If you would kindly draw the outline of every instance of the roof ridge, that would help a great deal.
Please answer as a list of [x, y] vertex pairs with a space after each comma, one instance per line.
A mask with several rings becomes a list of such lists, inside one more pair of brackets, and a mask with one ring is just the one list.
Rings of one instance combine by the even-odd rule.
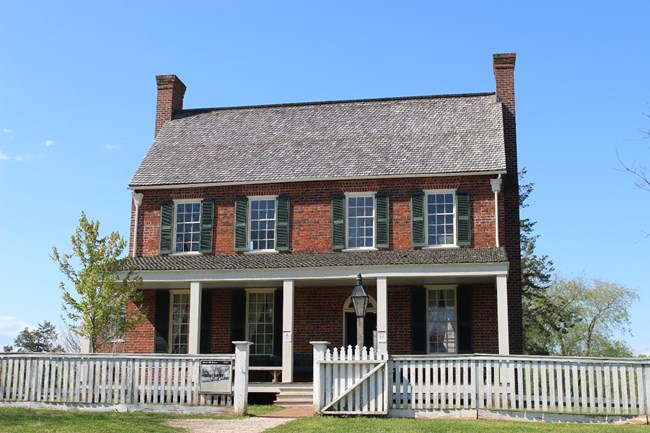
[[234, 106], [213, 107], [186, 109], [180, 110], [175, 114], [174, 118], [181, 117], [185, 114], [191, 115], [192, 114], [206, 113], [214, 111], [273, 108], [311, 106], [345, 104], [376, 102], [383, 102], [417, 100], [434, 99], [450, 99], [495, 96], [496, 92], [484, 92], [482, 93], [442, 94], [438, 95], [428, 95], [410, 96], [392, 97], [370, 98], [317, 101], [294, 102], [284, 103], [262, 104]]

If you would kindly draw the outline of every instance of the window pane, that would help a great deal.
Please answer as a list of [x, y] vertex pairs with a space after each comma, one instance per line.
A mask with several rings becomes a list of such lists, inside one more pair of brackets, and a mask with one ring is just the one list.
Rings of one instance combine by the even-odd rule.
[[269, 250], [275, 248], [275, 199], [263, 199], [259, 200], [251, 200], [250, 230], [251, 250]]
[[190, 252], [199, 250], [200, 228], [200, 216], [201, 202], [195, 202], [193, 203], [179, 203], [176, 205], [175, 226], [175, 252]]
[[454, 209], [454, 193], [434, 193], [427, 195], [427, 223], [428, 245], [432, 246], [439, 245], [452, 245], [455, 243], [454, 238], [454, 222], [455, 218]]
[[428, 296], [427, 314], [428, 344], [430, 353], [457, 353], [457, 340], [456, 331], [457, 327], [456, 318], [456, 308], [455, 289], [428, 289]]
[[273, 348], [273, 313], [274, 293], [256, 292], [248, 293], [248, 317], [247, 332], [249, 340], [255, 343], [251, 348], [251, 354], [272, 354]]

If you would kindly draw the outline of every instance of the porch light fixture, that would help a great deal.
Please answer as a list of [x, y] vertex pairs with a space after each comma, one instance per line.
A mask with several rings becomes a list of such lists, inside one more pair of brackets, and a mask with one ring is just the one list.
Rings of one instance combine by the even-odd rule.
[[364, 341], [364, 319], [366, 312], [368, 301], [368, 296], [362, 285], [362, 277], [360, 273], [357, 275], [356, 282], [351, 297], [357, 320], [357, 344], [359, 348], [363, 347]]

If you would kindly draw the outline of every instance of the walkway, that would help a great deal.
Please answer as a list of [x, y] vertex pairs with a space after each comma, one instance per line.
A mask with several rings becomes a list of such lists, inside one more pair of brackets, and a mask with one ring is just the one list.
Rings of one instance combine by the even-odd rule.
[[185, 419], [171, 420], [167, 424], [174, 427], [184, 428], [190, 433], [212, 433], [216, 432], [225, 433], [259, 433], [271, 428], [288, 422], [301, 417], [308, 417], [313, 415], [313, 409], [310, 407], [291, 407], [262, 416], [233, 419]]

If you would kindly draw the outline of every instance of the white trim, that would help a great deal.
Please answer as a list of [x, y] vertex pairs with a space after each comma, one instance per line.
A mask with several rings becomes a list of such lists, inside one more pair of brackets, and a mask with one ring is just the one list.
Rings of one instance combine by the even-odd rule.
[[202, 282], [193, 282], [190, 283], [190, 308], [189, 315], [188, 348], [188, 354], [192, 355], [196, 355], [200, 353], [201, 318], [202, 290]]
[[252, 185], [269, 184], [279, 184], [309, 182], [336, 181], [364, 180], [373, 179], [390, 179], [413, 178], [436, 177], [434, 178], [454, 176], [487, 176], [503, 174], [507, 174], [507, 170], [493, 170], [495, 171], [475, 172], [457, 172], [435, 173], [408, 174], [398, 175], [387, 175], [338, 177], [334, 178], [330, 177], [315, 178], [299, 178], [284, 180], [275, 180], [271, 179], [225, 182], [214, 182], [186, 184], [152, 185], [151, 186], [129, 185], [126, 189], [133, 190], [146, 190], [175, 189], [196, 188], [226, 186]]
[[[434, 189], [432, 190], [423, 190], [425, 195], [424, 206], [424, 218], [425, 240], [425, 248], [429, 249], [448, 248], [458, 248], [458, 243], [457, 234], [458, 230], [457, 223], [458, 216], [457, 215], [457, 189]], [[453, 244], [429, 245], [429, 226], [428, 222], [429, 218], [428, 208], [429, 200], [429, 195], [434, 194], [453, 194]]]
[[395, 266], [366, 266], [350, 268], [345, 267], [301, 268], [234, 270], [236, 269], [220, 270], [170, 271], [139, 271], [138, 274], [143, 278], [143, 282], [177, 282], [200, 281], [245, 282], [250, 285], [259, 284], [270, 281], [281, 281], [289, 279], [297, 281], [319, 280], [354, 279], [360, 271], [368, 280], [378, 277], [396, 278], [407, 277], [486, 277], [501, 275], [507, 276], [509, 267], [508, 262], [499, 262], [497, 263], [470, 264], [411, 265]]
[[[345, 222], [344, 226], [345, 232], [345, 242], [346, 248], [342, 251], [370, 251], [377, 250], [376, 245], [376, 192], [345, 192]], [[373, 203], [373, 213], [372, 217], [373, 221], [373, 227], [372, 246], [366, 247], [349, 247], [349, 198], [358, 198], [360, 197], [372, 197]]]
[[[388, 293], [387, 295], [388, 288], [387, 277], [381, 276], [376, 279], [377, 301], [377, 349], [382, 353], [388, 353]], [[383, 339], [379, 337], [383, 335]]]
[[[281, 379], [283, 383], [289, 383], [293, 382], [293, 350], [295, 338], [294, 333], [294, 310], [295, 288], [293, 280], [285, 280], [283, 283], [283, 295], [282, 299], [283, 303], [282, 309], [283, 323], [282, 329], [283, 333], [282, 342], [282, 374]], [[285, 339], [285, 333], [288, 333], [289, 338]]]
[[496, 275], [497, 302], [498, 328], [499, 354], [502, 355], [510, 355], [509, 340], [509, 321], [508, 298], [507, 275]]

